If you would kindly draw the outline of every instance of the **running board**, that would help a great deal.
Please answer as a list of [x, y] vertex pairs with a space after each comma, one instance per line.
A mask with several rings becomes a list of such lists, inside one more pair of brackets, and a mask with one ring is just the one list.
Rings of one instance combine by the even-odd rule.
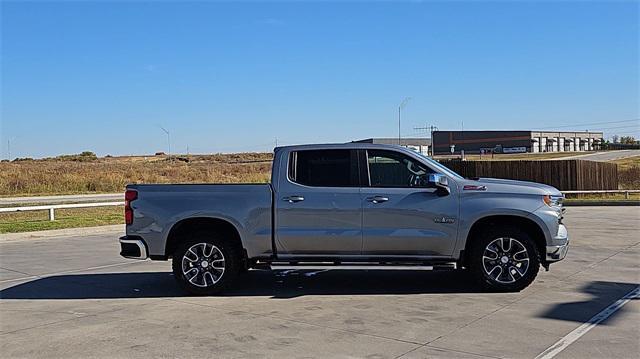
[[339, 262], [339, 264], [331, 262], [309, 263], [273, 262], [269, 263], [257, 263], [252, 268], [272, 270], [401, 270], [405, 271], [410, 270], [422, 271], [443, 270], [451, 270], [456, 269], [456, 263], [440, 263], [431, 265], [413, 264], [393, 264], [387, 263], [383, 264], [374, 262], [355, 262], [351, 263], [345, 262]]

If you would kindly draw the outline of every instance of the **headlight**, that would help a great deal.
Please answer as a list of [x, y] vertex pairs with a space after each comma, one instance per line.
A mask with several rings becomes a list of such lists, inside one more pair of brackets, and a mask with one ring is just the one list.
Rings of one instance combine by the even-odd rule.
[[551, 207], [561, 207], [564, 200], [564, 196], [563, 196], [543, 195], [543, 200], [545, 204]]

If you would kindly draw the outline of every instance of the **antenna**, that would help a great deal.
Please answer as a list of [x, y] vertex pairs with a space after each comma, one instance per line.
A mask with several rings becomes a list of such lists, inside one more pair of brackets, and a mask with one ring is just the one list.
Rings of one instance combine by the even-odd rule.
[[434, 145], [433, 132], [438, 130], [437, 126], [431, 125], [426, 124], [425, 127], [414, 127], [414, 130], [421, 130], [428, 131], [428, 133], [430, 133], [431, 144], [430, 149], [431, 156], [435, 155], [434, 154]]

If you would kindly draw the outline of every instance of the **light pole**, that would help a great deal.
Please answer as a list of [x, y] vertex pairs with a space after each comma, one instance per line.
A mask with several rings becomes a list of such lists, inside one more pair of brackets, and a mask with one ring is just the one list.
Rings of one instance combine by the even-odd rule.
[[16, 137], [12, 137], [7, 139], [7, 158], [10, 162], [11, 160], [11, 142], [16, 140], [18, 138]]
[[171, 145], [170, 136], [170, 132], [163, 127], [161, 126], [159, 126], [162, 130], [163, 131], [165, 132], [167, 136], [168, 146], [168, 152], [167, 154], [169, 158], [171, 158], [171, 154], [170, 156], [171, 150]]
[[411, 99], [411, 97], [406, 97], [400, 104], [398, 107], [398, 145], [401, 145], [401, 111], [407, 104]]

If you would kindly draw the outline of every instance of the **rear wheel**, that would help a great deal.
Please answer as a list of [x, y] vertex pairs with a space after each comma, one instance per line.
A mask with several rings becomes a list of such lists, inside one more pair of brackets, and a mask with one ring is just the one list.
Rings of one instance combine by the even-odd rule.
[[174, 252], [172, 266], [174, 276], [182, 288], [191, 294], [204, 295], [220, 293], [235, 279], [239, 271], [239, 257], [236, 250], [231, 241], [224, 238], [219, 234], [210, 232], [197, 232], [189, 239], [181, 243]]
[[515, 227], [505, 226], [485, 231], [479, 238], [473, 238], [474, 242], [471, 247], [469, 261], [471, 273], [479, 283], [489, 290], [507, 292], [520, 291], [533, 282], [539, 270], [540, 262], [539, 255], [534, 241], [529, 235]]

